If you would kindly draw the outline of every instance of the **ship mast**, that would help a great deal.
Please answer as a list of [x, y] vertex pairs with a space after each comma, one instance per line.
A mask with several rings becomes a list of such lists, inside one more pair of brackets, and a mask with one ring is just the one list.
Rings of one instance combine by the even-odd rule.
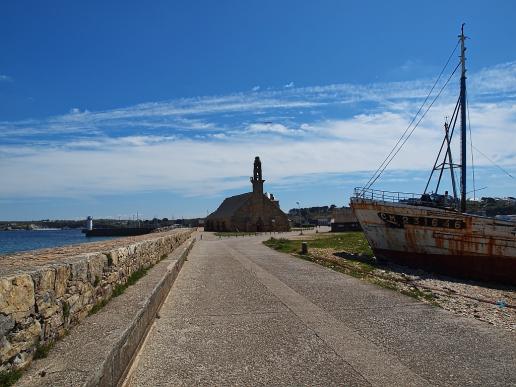
[[466, 132], [467, 134], [466, 125], [466, 78], [465, 53], [466, 49], [465, 47], [464, 22], [461, 28], [461, 35], [459, 36], [461, 45], [461, 56], [460, 54], [461, 65], [460, 94], [461, 127], [461, 176], [460, 189], [461, 193], [460, 208], [462, 213], [466, 212], [466, 156]]

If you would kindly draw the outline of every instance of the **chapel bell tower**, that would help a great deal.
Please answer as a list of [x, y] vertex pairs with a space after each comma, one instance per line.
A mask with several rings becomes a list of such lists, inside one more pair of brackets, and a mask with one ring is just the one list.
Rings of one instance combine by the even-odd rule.
[[250, 178], [253, 188], [253, 193], [257, 193], [263, 195], [263, 184], [265, 180], [262, 179], [262, 171], [260, 158], [256, 155], [254, 162], [253, 177]]

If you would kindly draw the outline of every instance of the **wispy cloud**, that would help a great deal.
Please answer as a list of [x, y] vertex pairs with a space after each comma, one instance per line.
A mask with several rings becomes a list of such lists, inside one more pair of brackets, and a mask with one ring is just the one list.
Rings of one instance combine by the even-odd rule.
[[[45, 197], [89, 195], [156, 190], [171, 190], [186, 195], [211, 195], [234, 189], [246, 189], [250, 161], [257, 155], [262, 156], [267, 181], [281, 187], [322, 178], [342, 180], [344, 175], [361, 180], [378, 166], [407, 126], [433, 81], [424, 79], [404, 82], [379, 83], [364, 85], [341, 84], [299, 88], [293, 86], [270, 90], [255, 90], [243, 93], [147, 103], [116, 109], [95, 112], [83, 107], [74, 108], [65, 114], [41, 120], [28, 120], [13, 122], [0, 122], [0, 174], [2, 178], [1, 198], [41, 196]], [[516, 169], [516, 143], [507, 140], [516, 122], [516, 61], [470, 73], [470, 110], [473, 136], [479, 148], [497, 162], [512, 170]], [[390, 179], [409, 179], [431, 166], [441, 140], [444, 117], [451, 114], [456, 96], [456, 83], [433, 108], [393, 163], [393, 171], [413, 171]], [[488, 165], [488, 161], [479, 157], [476, 163], [480, 166]]]
[[12, 82], [13, 80], [13, 78], [9, 76], [1, 74], [0, 75], [0, 82]]

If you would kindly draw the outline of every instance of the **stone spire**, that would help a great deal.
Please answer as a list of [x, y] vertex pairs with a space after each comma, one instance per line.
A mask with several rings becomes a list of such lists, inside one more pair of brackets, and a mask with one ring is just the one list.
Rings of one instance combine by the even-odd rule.
[[254, 162], [253, 177], [250, 178], [253, 188], [253, 193], [256, 193], [263, 194], [263, 184], [265, 180], [262, 179], [262, 173], [261, 162], [258, 156], [256, 156]]

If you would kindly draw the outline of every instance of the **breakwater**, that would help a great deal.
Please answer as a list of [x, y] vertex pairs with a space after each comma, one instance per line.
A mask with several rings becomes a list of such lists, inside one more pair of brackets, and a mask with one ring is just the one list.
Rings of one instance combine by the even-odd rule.
[[52, 248], [74, 244], [89, 243], [112, 239], [112, 237], [96, 237], [86, 238], [85, 234], [79, 229], [71, 229], [67, 230], [22, 230], [0, 231], [0, 260], [6, 255], [27, 251], [45, 248]]
[[67, 333], [70, 328], [80, 323], [94, 307], [110, 299], [117, 287], [124, 285], [133, 272], [152, 266], [175, 249], [189, 237], [193, 230], [183, 229], [173, 231], [75, 246], [50, 249], [4, 257], [0, 264], [0, 370], [23, 368], [30, 363], [37, 348], [47, 346]]

